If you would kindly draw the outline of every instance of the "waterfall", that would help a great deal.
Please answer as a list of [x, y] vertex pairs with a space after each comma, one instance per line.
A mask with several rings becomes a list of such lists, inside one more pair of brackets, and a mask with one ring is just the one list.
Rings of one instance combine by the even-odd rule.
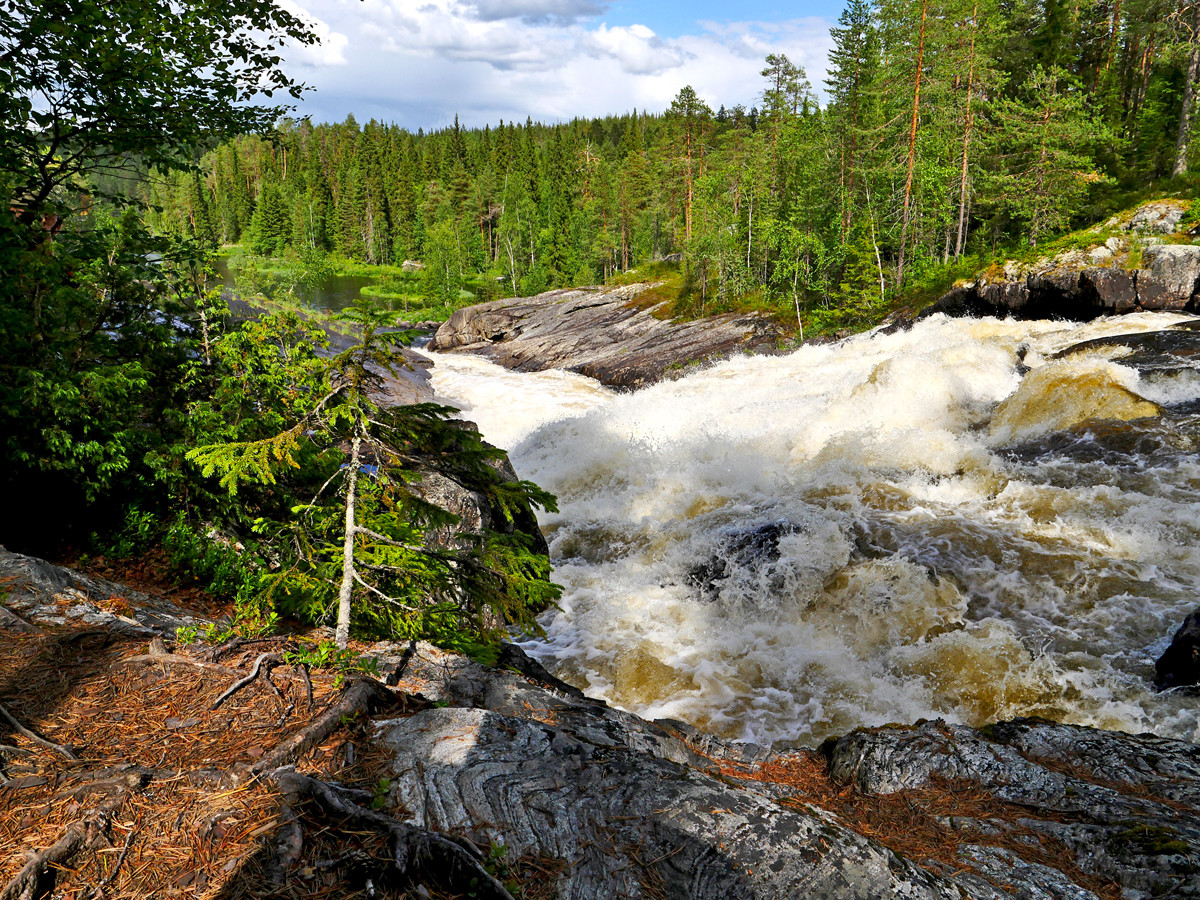
[[1192, 739], [1200, 737], [1194, 701], [1152, 691], [1153, 661], [1185, 615], [1200, 603], [1200, 416], [1187, 412], [1200, 396], [1200, 371], [1122, 365], [1122, 347], [1104, 346], [1056, 359], [1066, 347], [1105, 336], [1158, 330], [1188, 317], [1142, 314], [1084, 324], [931, 317], [905, 333], [866, 335], [777, 357], [738, 357], [634, 393], [615, 393], [571, 372], [512, 373], [475, 357], [435, 353], [434, 389], [510, 455], [518, 473], [558, 495], [559, 512], [541, 516], [564, 598], [544, 619], [546, 635], [523, 645], [556, 674], [600, 698], [649, 718], [677, 718], [726, 737], [780, 745], [811, 745], [852, 728], [938, 717], [971, 725], [1022, 715]]

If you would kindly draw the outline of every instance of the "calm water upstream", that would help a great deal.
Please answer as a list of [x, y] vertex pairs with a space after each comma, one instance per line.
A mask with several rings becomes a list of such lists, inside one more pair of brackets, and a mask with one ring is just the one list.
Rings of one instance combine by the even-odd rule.
[[[741, 358], [633, 394], [615, 394], [582, 377], [560, 372], [517, 375], [470, 356], [435, 355], [434, 388], [511, 454], [517, 471], [557, 494], [561, 511], [541, 517], [564, 592], [560, 610], [545, 617], [546, 638], [526, 646], [555, 672], [597, 696], [645, 716], [679, 718], [729, 738], [808, 745], [858, 726], [936, 717], [976, 724], [1021, 714], [1198, 740], [1196, 699], [1151, 691], [1153, 660], [1200, 597], [1200, 430], [1196, 415], [1146, 416], [1156, 402], [1180, 410], [1200, 396], [1200, 370], [1141, 375], [1110, 348], [1053, 360], [1054, 352], [1095, 337], [1159, 329], [1185, 318], [1157, 314], [1078, 324], [932, 318], [907, 333], [861, 337], [776, 358]], [[1099, 414], [1108, 424], [1078, 424]]]
[[[304, 305], [314, 309], [325, 309], [338, 311], [357, 304], [364, 299], [361, 293], [363, 288], [378, 281], [378, 278], [369, 276], [332, 275], [315, 285], [301, 285], [296, 288], [296, 299]], [[235, 290], [235, 282], [225, 257], [217, 257], [214, 263], [218, 281], [229, 290]]]

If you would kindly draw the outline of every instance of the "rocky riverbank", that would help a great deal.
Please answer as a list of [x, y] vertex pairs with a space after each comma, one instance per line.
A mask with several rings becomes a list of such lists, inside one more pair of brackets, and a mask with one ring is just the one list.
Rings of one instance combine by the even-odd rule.
[[[57, 865], [58, 891], [87, 886], [93, 859], [110, 865], [126, 834], [130, 864], [110, 884], [116, 896], [147, 888], [206, 897], [305, 896], [327, 883], [390, 890], [389, 896], [609, 898], [1124, 898], [1200, 896], [1200, 752], [1193, 744], [1027, 720], [974, 729], [937, 722], [856, 731], [817, 750], [780, 750], [724, 742], [673, 721], [649, 722], [581, 696], [512, 647], [494, 669], [422, 644], [364, 646], [384, 684], [339, 690], [325, 678], [291, 736], [282, 722], [303, 706], [298, 678], [290, 677], [278, 702], [263, 684], [253, 684], [217, 715], [211, 702], [271, 643], [197, 650], [172, 644], [176, 628], [202, 625], [206, 617], [182, 604], [0, 550], [0, 638], [8, 647], [0, 673], [0, 703], [19, 721], [76, 758], [72, 761], [3, 725], [0, 833], [29, 848], [33, 863], [61, 837], [92, 828]], [[195, 845], [189, 854], [156, 858], [145, 799], [155, 791], [162, 816], [177, 823], [157, 841]], [[25, 690], [65, 657], [51, 696]], [[221, 739], [230, 747], [204, 749], [192, 770], [186, 748]], [[146, 885], [138, 872], [169, 870], [170, 883]], [[0, 867], [0, 880], [12, 879], [24, 862], [12, 857]], [[123, 740], [118, 723], [96, 729], [99, 719], [140, 723]], [[173, 690], [171, 715], [146, 712]], [[188, 786], [188, 807], [167, 788], [180, 779]], [[392, 841], [382, 853], [369, 839], [373, 833]], [[431, 865], [452, 844], [455, 862]], [[323, 731], [304, 747], [292, 738]], [[359, 697], [358, 720], [346, 703]]]
[[1031, 261], [1010, 261], [981, 274], [975, 280], [958, 285], [921, 313], [921, 317], [935, 314], [1012, 317], [1023, 319], [1059, 318], [1084, 322], [1104, 315], [1160, 310], [1194, 312], [1200, 309], [1200, 246], [1190, 243], [1190, 233], [1182, 223], [1188, 208], [1182, 202], [1163, 200], [1145, 204], [1127, 215], [1112, 219], [1080, 235], [1080, 246]]
[[645, 386], [685, 367], [742, 353], [769, 352], [777, 348], [782, 332], [767, 319], [757, 315], [722, 315], [689, 322], [672, 322], [657, 318], [636, 300], [650, 285], [638, 284], [611, 288], [598, 287], [551, 291], [534, 297], [500, 300], [459, 310], [437, 332], [429, 345], [431, 350], [468, 352], [482, 355], [510, 369], [529, 372], [559, 367], [592, 377], [609, 386], [631, 389]]

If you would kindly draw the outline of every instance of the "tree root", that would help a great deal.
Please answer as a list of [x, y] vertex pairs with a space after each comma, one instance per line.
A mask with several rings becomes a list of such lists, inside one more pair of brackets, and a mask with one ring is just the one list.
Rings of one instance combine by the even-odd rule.
[[0, 703], [0, 718], [7, 722], [11, 728], [20, 734], [46, 748], [56, 752], [71, 761], [78, 762], [79, 758], [67, 748], [46, 739], [27, 728], [8, 712], [4, 706]]
[[281, 826], [275, 837], [275, 854], [265, 867], [265, 874], [270, 884], [277, 888], [284, 884], [288, 870], [297, 864], [303, 854], [304, 834], [297, 815], [291, 806], [285, 804], [280, 811]]
[[[0, 900], [41, 900], [55, 892], [63, 870], [79, 866], [80, 856], [103, 848], [117, 855], [110, 831], [126, 799], [158, 781], [186, 779], [206, 793], [227, 791], [232, 783], [241, 785], [256, 780], [278, 792], [282, 805], [279, 828], [264, 846], [266, 883], [280, 888], [305, 854], [307, 837], [299, 804], [305, 803], [354, 828], [371, 831], [388, 842], [390, 858], [375, 862], [364, 858], [364, 864], [382, 866], [392, 878], [452, 884], [473, 883], [476, 896], [490, 900], [513, 900], [502, 884], [485, 870], [480, 850], [469, 843], [413, 826], [371, 809], [372, 793], [330, 784], [296, 772], [291, 766], [344, 725], [396, 705], [397, 694], [372, 678], [351, 679], [338, 697], [308, 725], [293, 731], [257, 762], [220, 771], [155, 769], [128, 763], [86, 771], [76, 768], [52, 797], [86, 804], [80, 818], [64, 828], [53, 845], [32, 853], [19, 872], [0, 888]], [[83, 900], [102, 900], [120, 887], [129, 854], [139, 833], [130, 829], [113, 865], [76, 893]], [[282, 662], [281, 654], [261, 654], [249, 676], [243, 676], [223, 694], [217, 706]], [[211, 670], [225, 667], [172, 655], [158, 642], [139, 661], [183, 664]], [[20, 733], [75, 760], [71, 752], [27, 731], [0, 706], [0, 712]]]
[[156, 653], [152, 653], [133, 656], [114, 661], [116, 665], [139, 663], [160, 663], [168, 665], [184, 665], [230, 676], [236, 676], [241, 674], [238, 670], [217, 664], [209, 663], [170, 653]]
[[[269, 672], [270, 666], [281, 664], [282, 658], [279, 654], [271, 653], [264, 653], [259, 655], [250, 674], [236, 682], [214, 701], [210, 709], [215, 710], [236, 693], [259, 679], [261, 674], [282, 703], [283, 698], [277, 687], [270, 681]], [[267, 669], [263, 669], [265, 663]]]
[[20, 616], [3, 606], [0, 606], [0, 624], [7, 629], [13, 631], [20, 633], [39, 634], [45, 635], [45, 630]]
[[475, 881], [475, 896], [489, 900], [514, 900], [503, 884], [483, 868], [481, 857], [473, 845], [458, 842], [447, 836], [405, 824], [382, 813], [366, 809], [351, 800], [338, 788], [288, 769], [282, 769], [269, 775], [283, 794], [293, 801], [312, 799], [328, 813], [388, 835], [391, 843], [392, 863], [398, 874], [412, 881], [423, 879], [464, 883]]
[[131, 830], [127, 836], [123, 846], [113, 868], [95, 887], [88, 896], [88, 900], [98, 900], [104, 896], [105, 888], [113, 882], [119, 874], [121, 868], [127, 856], [129, 850], [138, 833], [136, 830]]
[[355, 717], [360, 714], [369, 714], [380, 705], [394, 701], [393, 695], [378, 682], [370, 679], [356, 679], [350, 683], [339, 699], [324, 713], [304, 728], [285, 739], [270, 753], [264, 756], [249, 769], [249, 774], [258, 775], [270, 772], [293, 763], [300, 757], [322, 741], [342, 725], [345, 719]]
[[0, 900], [34, 900], [49, 895], [53, 890], [56, 879], [55, 870], [65, 866], [78, 853], [86, 848], [108, 843], [108, 833], [114, 809], [119, 805], [119, 797], [114, 797], [90, 812], [82, 819], [68, 826], [60, 839], [52, 846], [31, 856], [26, 864], [0, 891]]

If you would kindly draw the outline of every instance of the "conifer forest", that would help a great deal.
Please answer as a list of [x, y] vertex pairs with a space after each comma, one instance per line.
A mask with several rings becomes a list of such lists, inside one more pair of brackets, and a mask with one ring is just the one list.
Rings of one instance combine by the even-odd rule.
[[378, 121], [325, 124], [286, 119], [268, 136], [241, 136], [205, 153], [200, 168], [147, 182], [155, 227], [215, 246], [243, 241], [256, 255], [308, 258], [327, 252], [374, 265], [418, 260], [441, 272], [434, 289], [451, 298], [464, 277], [486, 274], [512, 295], [609, 280], [646, 263], [681, 254], [684, 266], [674, 312], [689, 315], [750, 306], [820, 325], [823, 319], [861, 325], [899, 295], [944, 286], [947, 277], [1018, 243], [1029, 246], [1120, 206], [1131, 195], [1188, 172], [1200, 51], [1200, 5], [1144, 0], [850, 0], [833, 31], [828, 78], [816, 85], [784, 55], [765, 59], [759, 96], [709, 103], [685, 85], [665, 112], [638, 111], [554, 124], [507, 122], [415, 133]]

